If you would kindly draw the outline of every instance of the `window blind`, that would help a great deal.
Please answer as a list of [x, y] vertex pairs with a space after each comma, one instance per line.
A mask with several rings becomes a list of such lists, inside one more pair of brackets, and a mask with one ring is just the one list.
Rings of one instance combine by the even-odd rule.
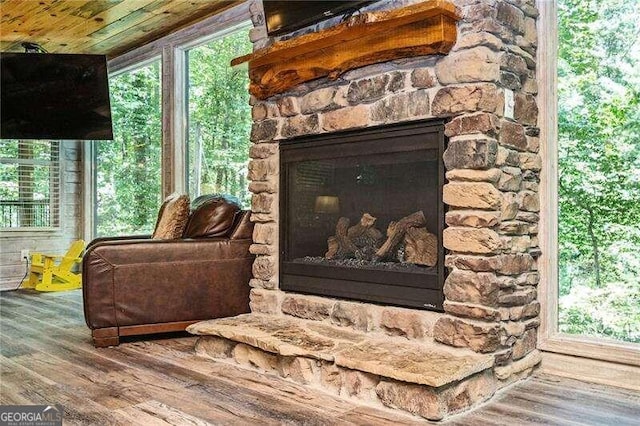
[[56, 141], [26, 140], [0, 140], [0, 229], [15, 228], [46, 228], [59, 227], [60, 221], [60, 142]]

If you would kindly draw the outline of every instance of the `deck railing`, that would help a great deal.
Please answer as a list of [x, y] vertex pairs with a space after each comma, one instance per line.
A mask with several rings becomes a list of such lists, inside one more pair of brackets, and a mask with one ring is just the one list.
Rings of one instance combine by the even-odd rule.
[[54, 225], [51, 222], [51, 215], [50, 200], [0, 200], [0, 228], [40, 227], [50, 227]]

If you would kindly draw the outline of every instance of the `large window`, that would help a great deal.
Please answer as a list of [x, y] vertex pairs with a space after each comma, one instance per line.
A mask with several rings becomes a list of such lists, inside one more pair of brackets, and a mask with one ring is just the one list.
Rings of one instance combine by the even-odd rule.
[[96, 236], [105, 236], [150, 233], [153, 229], [161, 199], [161, 155], [162, 133], [161, 102], [161, 65], [159, 59], [140, 67], [117, 75], [110, 78], [110, 85], [114, 135], [114, 140], [94, 142], [95, 162], [95, 185], [96, 197], [94, 223]]
[[85, 167], [85, 178], [94, 190], [85, 194], [85, 202], [95, 206], [92, 222], [85, 225], [85, 233], [97, 236], [149, 233], [153, 229], [162, 198], [173, 192], [188, 192], [192, 199], [202, 194], [223, 193], [234, 195], [245, 206], [249, 205], [247, 174], [250, 140], [251, 118], [246, 67], [232, 69], [230, 63], [233, 58], [249, 53], [253, 49], [249, 38], [250, 18], [249, 4], [245, 2], [182, 30], [170, 34], [145, 46], [132, 50], [109, 61], [111, 99], [115, 141], [93, 142], [90, 167]]
[[558, 311], [559, 331], [564, 333], [611, 338], [631, 342], [640, 342], [640, 46], [639, 41], [640, 1], [588, 0], [558, 0], [558, 29], [558, 266], [559, 298]]
[[187, 160], [186, 169], [188, 190], [192, 199], [204, 193], [224, 193], [236, 196], [246, 207], [249, 203], [248, 184], [246, 180], [251, 122], [251, 114], [248, 99], [248, 79], [246, 69], [232, 69], [229, 61], [252, 51], [247, 29], [242, 29], [186, 51], [185, 59], [187, 71]]
[[52, 141], [20, 140], [0, 140], [0, 228], [8, 229], [25, 228], [54, 228], [59, 226], [60, 167], [59, 156], [61, 143]]

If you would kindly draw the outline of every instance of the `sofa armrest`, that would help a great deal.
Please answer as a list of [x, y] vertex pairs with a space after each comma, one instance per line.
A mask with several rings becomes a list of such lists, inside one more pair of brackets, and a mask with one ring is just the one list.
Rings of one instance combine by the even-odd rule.
[[83, 259], [83, 288], [85, 319], [91, 329], [184, 320], [206, 319], [237, 314], [248, 309], [248, 282], [251, 276], [251, 266], [254, 256], [249, 253], [250, 240], [235, 240], [209, 238], [189, 240], [113, 240], [97, 243], [87, 250]]
[[152, 236], [151, 234], [147, 234], [143, 235], [132, 235], [126, 236], [104, 237], [99, 237], [92, 240], [85, 248], [85, 253], [93, 246], [97, 244], [108, 242], [116, 241], [133, 240], [138, 240], [142, 239], [146, 240], [150, 240]]
[[103, 241], [91, 246], [85, 253], [85, 257], [100, 256], [113, 265], [122, 265], [144, 263], [189, 261], [205, 257], [213, 259], [222, 259], [242, 257], [249, 257], [248, 247], [251, 243], [249, 239], [237, 240], [230, 240], [226, 238], [203, 238], [199, 239], [179, 239], [175, 240], [143, 239], [132, 240], [128, 239]]

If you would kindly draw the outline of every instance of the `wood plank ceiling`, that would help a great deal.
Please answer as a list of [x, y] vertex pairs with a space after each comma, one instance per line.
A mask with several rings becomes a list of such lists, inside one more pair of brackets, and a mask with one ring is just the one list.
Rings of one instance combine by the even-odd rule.
[[157, 39], [167, 34], [218, 13], [241, 1], [235, 0], [73, 0], [0, 0], [0, 51], [24, 52], [21, 42], [35, 42], [51, 53], [84, 53], [105, 54], [111, 58]]

